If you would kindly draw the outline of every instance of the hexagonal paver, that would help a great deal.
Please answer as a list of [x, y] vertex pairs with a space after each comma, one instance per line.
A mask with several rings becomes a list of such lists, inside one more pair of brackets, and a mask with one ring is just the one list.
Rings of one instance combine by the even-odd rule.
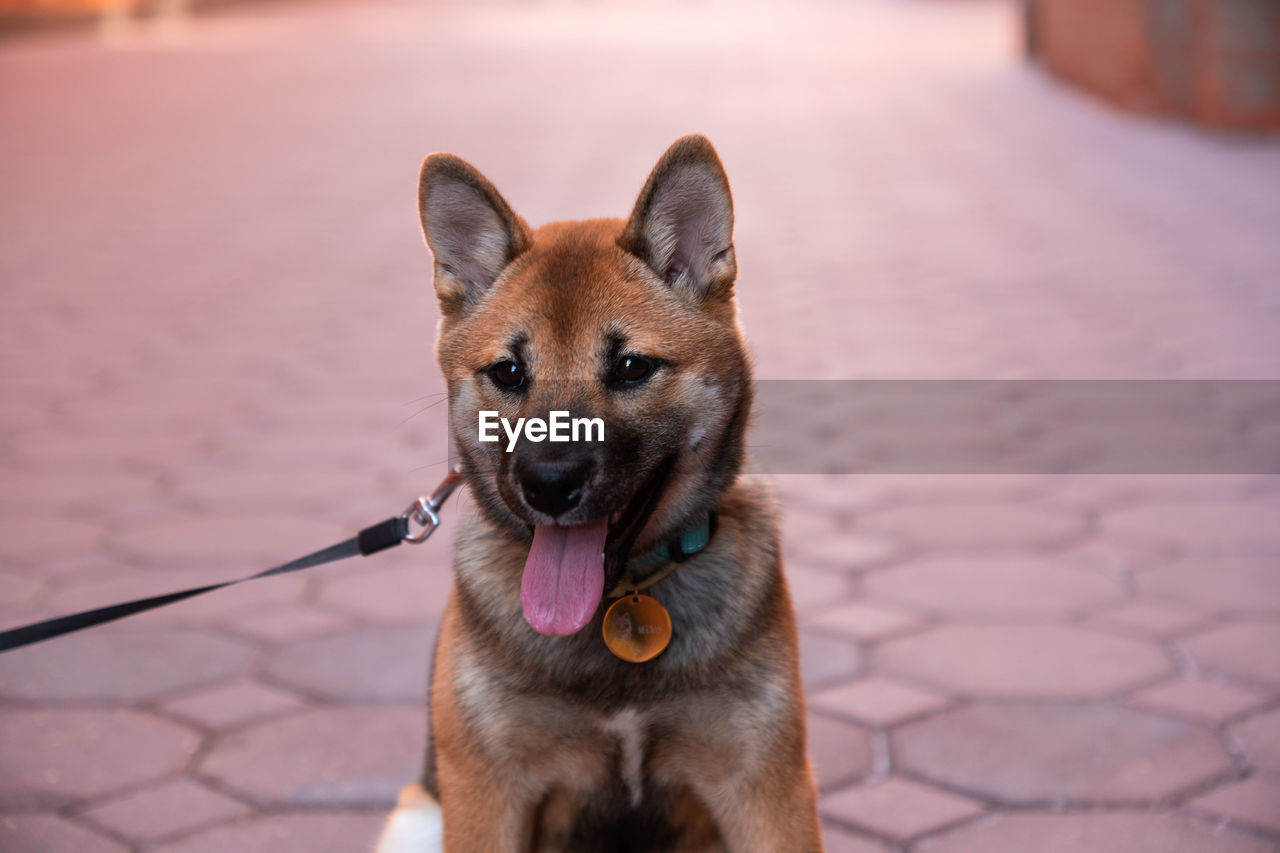
[[305, 516], [254, 514], [213, 514], [202, 517], [160, 519], [135, 522], [114, 528], [108, 540], [111, 548], [135, 561], [159, 567], [218, 565], [238, 574], [249, 574], [318, 550], [351, 536], [353, 532], [329, 523], [314, 520]]
[[886, 642], [877, 652], [877, 663], [883, 671], [898, 673], [967, 693], [1000, 696], [1080, 697], [1103, 695], [1171, 671], [1171, 664], [1155, 645], [1074, 627], [1030, 625], [947, 625], [924, 633]]
[[850, 579], [841, 573], [812, 569], [793, 561], [785, 565], [785, 574], [788, 588], [794, 609], [801, 614], [835, 604], [847, 599], [851, 596], [852, 588]]
[[871, 598], [947, 613], [974, 615], [1060, 618], [1117, 600], [1124, 594], [1118, 580], [1096, 572], [1081, 571], [1070, 560], [1054, 557], [986, 556], [982, 557], [939, 557], [922, 559], [871, 574], [865, 580], [865, 591]]
[[21, 557], [36, 557], [46, 559], [53, 555], [72, 555], [92, 551], [102, 532], [101, 528], [93, 524], [58, 518], [41, 517], [37, 518], [0, 518], [0, 558]]
[[1026, 805], [1065, 801], [1085, 803], [1148, 802], [1170, 797], [1195, 785], [1234, 770], [1234, 764], [1223, 746], [1209, 731], [1186, 723], [1102, 704], [975, 704], [904, 726], [892, 735], [901, 764], [922, 776], [1008, 804]]
[[888, 849], [885, 845], [834, 827], [823, 825], [823, 840], [826, 853], [887, 853]]
[[279, 853], [283, 851], [357, 851], [372, 850], [386, 815], [366, 812], [326, 813], [274, 815], [205, 830], [176, 842], [152, 848], [158, 853]]
[[1022, 505], [972, 503], [968, 504], [920, 505], [896, 507], [868, 512], [859, 519], [859, 526], [871, 531], [888, 533], [925, 546], [941, 548], [1028, 549], [1062, 545], [1082, 535], [1086, 529], [1085, 521], [1078, 513], [1066, 508], [1033, 507]]
[[59, 806], [138, 786], [152, 780], [179, 773], [194, 752], [200, 739], [194, 731], [149, 715], [127, 710], [67, 710], [52, 711], [10, 710], [0, 713], [0, 801], [13, 808]]
[[873, 726], [885, 726], [945, 707], [952, 701], [943, 695], [879, 678], [861, 678], [853, 683], [832, 688], [810, 697], [811, 706], [837, 715], [849, 717]]
[[1267, 776], [1255, 776], [1237, 783], [1217, 789], [1192, 801], [1188, 806], [1194, 810], [1208, 813], [1230, 821], [1244, 824], [1272, 833], [1280, 834], [1280, 786], [1280, 781]]
[[784, 535], [784, 549], [789, 553], [793, 552], [804, 562], [844, 571], [862, 569], [884, 563], [897, 557], [903, 550], [901, 545], [889, 538], [841, 531], [818, 536], [799, 536], [789, 531], [789, 537]]
[[266, 722], [232, 734], [217, 743], [201, 763], [198, 773], [257, 802], [274, 805], [341, 806], [391, 806], [399, 789], [418, 775], [425, 752], [427, 716], [424, 708], [385, 707], [320, 709]]
[[1224, 683], [1202, 680], [1183, 679], [1152, 687], [1134, 694], [1130, 698], [1131, 703], [1144, 709], [1167, 712], [1211, 723], [1218, 724], [1261, 705], [1269, 700], [1270, 694], [1255, 690]]
[[862, 601], [858, 601], [805, 617], [804, 625], [829, 629], [859, 640], [875, 640], [914, 628], [924, 622], [923, 617], [898, 608]]
[[1181, 641], [1180, 645], [1191, 657], [1197, 665], [1216, 669], [1280, 687], [1280, 654], [1261, 654], [1259, 650], [1280, 648], [1280, 622], [1252, 622], [1234, 623], [1210, 630]]
[[204, 728], [216, 730], [233, 728], [256, 720], [306, 708], [308, 704], [304, 699], [290, 692], [245, 680], [238, 680], [209, 690], [186, 694], [163, 704], [161, 708], [170, 715]]
[[801, 674], [805, 691], [812, 691], [855, 676], [861, 666], [862, 654], [854, 643], [802, 630], [799, 634], [799, 650]]
[[55, 815], [34, 813], [30, 814], [0, 814], [0, 850], [28, 853], [66, 853], [71, 850], [77, 853], [126, 853], [126, 847]]
[[240, 634], [269, 643], [284, 643], [341, 631], [351, 626], [351, 619], [308, 604], [295, 604], [276, 608], [266, 609], [235, 620], [227, 624], [228, 628]]
[[1280, 552], [1280, 526], [1275, 524], [1276, 508], [1265, 504], [1221, 501], [1131, 507], [1114, 511], [1105, 516], [1103, 529], [1140, 536], [1146, 539], [1174, 545], [1184, 550], [1233, 553]]
[[203, 826], [224, 822], [251, 814], [251, 808], [185, 778], [181, 778], [144, 788], [99, 804], [83, 813], [81, 817], [118, 835], [137, 841], [152, 841], [187, 833]]
[[[214, 584], [242, 577], [249, 572], [225, 566], [169, 572], [160, 570], [130, 568], [111, 572], [110, 565], [100, 566], [86, 560], [85, 571], [78, 573], [50, 595], [48, 608], [52, 613], [62, 614], [171, 592], [187, 588]], [[216, 591], [153, 610], [122, 624], [134, 626], [200, 622], [215, 622], [284, 605], [298, 599], [306, 582], [301, 576], [281, 576]]]
[[28, 615], [29, 609], [33, 602], [44, 589], [43, 578], [32, 573], [21, 574], [15, 571], [0, 571], [0, 613], [15, 613], [14, 619], [5, 621], [16, 621]]
[[1146, 601], [1135, 601], [1098, 614], [1090, 621], [1097, 626], [1145, 638], [1162, 639], [1186, 631], [1208, 619], [1208, 614], [1201, 609]]
[[1192, 555], [1138, 574], [1138, 588], [1145, 593], [1208, 608], [1227, 608], [1239, 610], [1259, 610], [1280, 611], [1280, 555], [1236, 555], [1218, 556]]
[[1239, 742], [1248, 761], [1255, 766], [1271, 772], [1280, 773], [1280, 708], [1257, 716], [1231, 727], [1230, 731]]
[[341, 574], [323, 580], [319, 601], [328, 607], [378, 621], [415, 622], [438, 618], [451, 591], [453, 578], [448, 562], [448, 549], [440, 548], [443, 557], [387, 567], [362, 565], [359, 572]]
[[132, 702], [151, 700], [229, 678], [247, 668], [253, 652], [247, 644], [197, 630], [129, 625], [111, 625], [51, 640], [0, 655], [0, 695], [29, 701], [66, 702], [97, 700]]
[[435, 633], [434, 626], [371, 628], [352, 631], [291, 643], [270, 658], [264, 672], [267, 678], [307, 694], [338, 702], [357, 702], [425, 704], [429, 663]]
[[918, 844], [919, 853], [995, 853], [1000, 850], [1021, 853], [1190, 853], [1267, 853], [1275, 848], [1260, 839], [1181, 815], [1161, 814], [1095, 813], [1091, 814], [1028, 814], [1000, 815], [945, 832]]
[[910, 838], [982, 812], [982, 805], [974, 801], [908, 780], [894, 778], [873, 786], [851, 788], [823, 797], [818, 808], [822, 814], [832, 819], [869, 830], [877, 834], [898, 839]]
[[807, 724], [807, 749], [819, 788], [823, 790], [850, 783], [865, 776], [871, 770], [872, 756], [870, 737], [867, 731], [857, 726], [816, 714], [809, 714]]

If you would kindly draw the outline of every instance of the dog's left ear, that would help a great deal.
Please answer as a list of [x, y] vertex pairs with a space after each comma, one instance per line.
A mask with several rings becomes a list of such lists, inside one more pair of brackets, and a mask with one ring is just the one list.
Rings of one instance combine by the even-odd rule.
[[654, 169], [641, 192], [619, 243], [622, 248], [640, 258], [673, 288], [699, 295], [720, 295], [729, 293], [736, 276], [736, 262], [732, 242], [733, 212], [729, 184], [722, 165], [711, 143], [702, 135], [690, 135], [680, 139], [667, 150]]

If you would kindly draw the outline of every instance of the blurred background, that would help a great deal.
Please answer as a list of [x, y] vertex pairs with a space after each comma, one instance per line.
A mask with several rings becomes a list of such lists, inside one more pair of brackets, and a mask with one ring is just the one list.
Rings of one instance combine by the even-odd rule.
[[[0, 561], [0, 627], [248, 573], [346, 537], [428, 491], [447, 470], [442, 387], [431, 351], [437, 314], [416, 213], [417, 166], [429, 151], [451, 150], [479, 167], [528, 221], [626, 215], [651, 165], [677, 136], [701, 131], [716, 144], [734, 185], [741, 315], [762, 379], [1273, 380], [1280, 364], [1280, 7], [1270, 0], [810, 0], [798, 2], [430, 2], [426, 0], [312, 0], [96, 2], [0, 0]], [[829, 851], [1250, 852], [1280, 850], [1280, 481], [1268, 475], [1075, 476], [1026, 473], [826, 476], [779, 472], [788, 575], [799, 612], [811, 742]], [[450, 579], [450, 534], [473, 509], [463, 497], [446, 508], [446, 531], [426, 546], [245, 586], [0, 657], [0, 851], [367, 850], [397, 789], [419, 772], [426, 661]], [[1277, 436], [1278, 410], [1246, 425]]]

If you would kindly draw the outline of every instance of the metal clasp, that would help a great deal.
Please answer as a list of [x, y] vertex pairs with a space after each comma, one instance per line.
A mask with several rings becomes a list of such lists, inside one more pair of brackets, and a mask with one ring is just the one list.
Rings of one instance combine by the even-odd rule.
[[[455, 467], [429, 496], [419, 498], [407, 507], [400, 517], [406, 524], [406, 530], [402, 541], [413, 544], [420, 544], [426, 541], [440, 525], [441, 521], [438, 510], [462, 481], [461, 472]], [[412, 529], [415, 523], [420, 529]]]

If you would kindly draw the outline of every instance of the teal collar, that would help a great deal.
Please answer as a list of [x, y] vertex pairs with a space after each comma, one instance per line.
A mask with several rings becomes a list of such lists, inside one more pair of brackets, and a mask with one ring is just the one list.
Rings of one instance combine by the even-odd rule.
[[[631, 591], [645, 588], [656, 583], [672, 571], [678, 565], [706, 548], [715, 532], [717, 524], [717, 514], [712, 510], [702, 514], [694, 524], [672, 539], [628, 561], [626, 574], [608, 597], [618, 597]], [[646, 574], [644, 570], [668, 560], [672, 564], [665, 569]]]

